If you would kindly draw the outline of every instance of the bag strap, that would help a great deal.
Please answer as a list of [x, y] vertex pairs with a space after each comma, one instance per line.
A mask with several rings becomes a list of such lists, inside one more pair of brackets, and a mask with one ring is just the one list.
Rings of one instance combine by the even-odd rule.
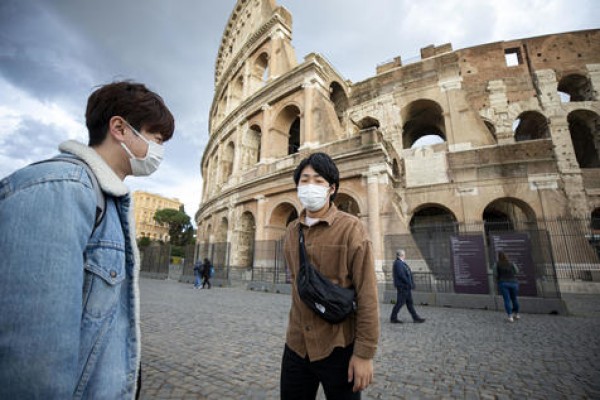
[[300, 267], [303, 267], [307, 265], [307, 258], [305, 245], [305, 241], [303, 233], [302, 224], [299, 223], [299, 245], [300, 263]]
[[93, 234], [95, 230], [100, 224], [105, 214], [106, 206], [106, 198], [100, 186], [96, 176], [89, 166], [89, 165], [79, 158], [62, 155], [58, 155], [58, 156], [30, 164], [35, 165], [50, 162], [67, 162], [78, 165], [84, 168], [89, 177], [96, 196], [96, 215], [94, 227], [91, 234]]

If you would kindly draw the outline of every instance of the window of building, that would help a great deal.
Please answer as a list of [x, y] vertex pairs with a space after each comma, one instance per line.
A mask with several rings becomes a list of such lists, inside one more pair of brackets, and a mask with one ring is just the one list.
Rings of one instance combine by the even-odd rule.
[[517, 66], [521, 64], [522, 64], [522, 58], [521, 53], [519, 48], [511, 48], [509, 49], [505, 49], [505, 57], [506, 65], [509, 67]]

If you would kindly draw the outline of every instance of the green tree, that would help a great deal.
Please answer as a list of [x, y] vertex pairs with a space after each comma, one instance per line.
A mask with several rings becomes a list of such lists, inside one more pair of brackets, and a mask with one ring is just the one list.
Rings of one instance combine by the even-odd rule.
[[184, 246], [193, 243], [194, 233], [194, 229], [191, 223], [190, 217], [186, 214], [183, 205], [179, 210], [169, 208], [157, 210], [154, 216], [154, 220], [157, 222], [168, 226], [170, 239], [169, 243], [175, 246]]
[[150, 245], [151, 243], [151, 239], [148, 237], [145, 236], [138, 239], [138, 247], [143, 248], [144, 248]]

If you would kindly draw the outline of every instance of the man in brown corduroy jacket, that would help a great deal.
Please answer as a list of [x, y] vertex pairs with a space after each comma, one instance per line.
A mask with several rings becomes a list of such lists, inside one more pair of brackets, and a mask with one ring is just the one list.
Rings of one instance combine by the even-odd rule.
[[[360, 392], [370, 384], [373, 378], [373, 360], [377, 347], [380, 329], [379, 322], [379, 310], [372, 244], [360, 220], [356, 217], [338, 210], [333, 201], [339, 189], [339, 172], [333, 160], [326, 153], [315, 153], [301, 161], [294, 173], [294, 181], [297, 187], [299, 199], [304, 208], [298, 219], [289, 224], [284, 239], [285, 258], [292, 275], [292, 301], [281, 372], [281, 399], [315, 399], [320, 382], [328, 399], [360, 399]], [[331, 324], [321, 318], [305, 305], [298, 294], [295, 280], [299, 269], [299, 224], [303, 230], [308, 258], [313, 266], [334, 283], [344, 287], [355, 287], [358, 311], [339, 324]]]

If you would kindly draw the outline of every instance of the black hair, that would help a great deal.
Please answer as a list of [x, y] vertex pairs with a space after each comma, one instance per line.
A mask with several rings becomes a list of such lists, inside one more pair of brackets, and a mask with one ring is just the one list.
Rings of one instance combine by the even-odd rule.
[[296, 186], [298, 186], [302, 171], [308, 166], [310, 166], [333, 187], [334, 185], [334, 192], [330, 198], [330, 202], [333, 202], [337, 194], [339, 187], [339, 172], [337, 166], [330, 156], [322, 152], [314, 153], [301, 161], [294, 171], [293, 178]]
[[140, 131], [144, 128], [151, 132], [159, 132], [165, 142], [172, 137], [174, 130], [174, 118], [161, 97], [142, 84], [129, 81], [122, 81], [103, 85], [93, 92], [88, 99], [86, 111], [86, 123], [89, 134], [89, 146], [95, 146], [101, 144], [107, 136], [110, 119], [115, 116], [121, 116], [136, 129]]

